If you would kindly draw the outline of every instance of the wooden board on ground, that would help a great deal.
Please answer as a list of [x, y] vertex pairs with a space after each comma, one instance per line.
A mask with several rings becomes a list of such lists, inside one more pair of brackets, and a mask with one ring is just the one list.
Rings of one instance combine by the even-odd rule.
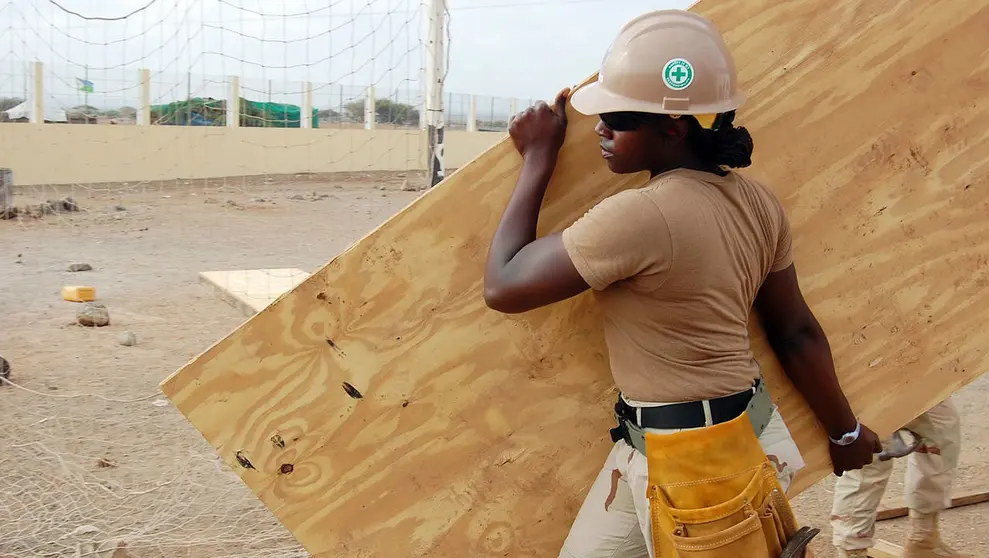
[[252, 316], [262, 310], [281, 296], [309, 277], [308, 273], [300, 269], [292, 268], [280, 268], [278, 269], [260, 269], [199, 272], [199, 278], [201, 283], [214, 289], [226, 301], [248, 316]]
[[[466, 165], [164, 381], [161, 389], [313, 556], [555, 556], [584, 495], [608, 451], [614, 396], [598, 314], [590, 295], [515, 317], [487, 310], [481, 296], [486, 248], [518, 177], [520, 158], [505, 140]], [[979, 2], [834, 1], [706, 0], [694, 7], [724, 30], [749, 98], [735, 123], [749, 127], [756, 141], [755, 165], [745, 171], [774, 187], [788, 209], [794, 228], [798, 270], [809, 301], [829, 335], [841, 380], [860, 419], [885, 436], [986, 371], [989, 310], [989, 226], [989, 105], [984, 102], [989, 73], [982, 37], [989, 24], [989, 5]], [[614, 177], [597, 156], [596, 119], [570, 112], [570, 129], [539, 223], [541, 234], [564, 228], [605, 195], [644, 183], [645, 176]], [[795, 481], [795, 494], [830, 473], [826, 440], [819, 425], [782, 374], [753, 321], [753, 344], [769, 385], [809, 465]]]
[[874, 546], [867, 551], [867, 556], [870, 558], [900, 558], [903, 554], [903, 548], [895, 544], [880, 539], [875, 542]]
[[[967, 506], [980, 504], [989, 502], [989, 492], [983, 491], [968, 491], [952, 497], [952, 499], [948, 509], [952, 509]], [[888, 508], [880, 509], [877, 513], [876, 521], [882, 521], [909, 516], [909, 509], [901, 499], [896, 505]]]

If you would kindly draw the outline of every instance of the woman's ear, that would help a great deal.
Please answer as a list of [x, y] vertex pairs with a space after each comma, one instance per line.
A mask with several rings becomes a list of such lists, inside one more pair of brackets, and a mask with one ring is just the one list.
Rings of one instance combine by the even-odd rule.
[[682, 118], [663, 117], [659, 120], [657, 129], [664, 145], [671, 146], [677, 145], [685, 140], [688, 132], [688, 127], [686, 119]]
[[684, 141], [688, 135], [689, 127], [688, 118], [669, 118], [671, 133], [670, 135], [678, 141]]

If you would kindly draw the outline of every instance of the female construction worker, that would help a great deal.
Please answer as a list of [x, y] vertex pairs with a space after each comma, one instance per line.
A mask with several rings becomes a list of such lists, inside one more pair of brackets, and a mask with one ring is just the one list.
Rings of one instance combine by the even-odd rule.
[[[865, 466], [882, 447], [875, 434], [856, 419], [836, 379], [827, 338], [802, 297], [793, 263], [790, 228], [784, 210], [769, 188], [730, 169], [749, 166], [754, 143], [746, 130], [732, 124], [742, 100], [732, 59], [717, 29], [708, 20], [684, 10], [650, 12], [627, 23], [608, 51], [597, 81], [576, 92], [569, 101], [579, 113], [599, 115], [600, 153], [614, 174], [649, 172], [652, 179], [643, 187], [622, 191], [603, 200], [564, 231], [536, 239], [538, 212], [565, 136], [568, 89], [559, 93], [553, 110], [543, 102], [512, 118], [509, 133], [524, 161], [516, 187], [490, 245], [483, 292], [489, 308], [506, 313], [524, 312], [592, 290], [602, 311], [611, 370], [620, 394], [615, 410], [620, 425], [613, 433], [614, 447], [585, 500], [559, 556], [568, 557], [654, 557], [648, 496], [650, 468], [667, 467], [666, 461], [648, 461], [643, 440], [648, 435], [674, 441], [675, 433], [715, 431], [720, 424], [748, 415], [764, 460], [770, 463], [783, 491], [803, 464], [800, 453], [760, 380], [760, 371], [749, 345], [747, 322], [753, 304], [782, 367], [827, 430], [835, 474]], [[728, 556], [737, 551], [690, 553], [680, 546], [679, 556]], [[724, 461], [726, 468], [733, 456], [707, 455], [700, 461]]]

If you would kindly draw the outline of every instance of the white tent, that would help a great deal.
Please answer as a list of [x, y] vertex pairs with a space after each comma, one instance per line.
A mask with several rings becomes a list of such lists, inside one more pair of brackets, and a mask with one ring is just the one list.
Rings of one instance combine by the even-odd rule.
[[[10, 120], [25, 119], [30, 120], [34, 109], [33, 102], [29, 100], [3, 112]], [[66, 113], [63, 109], [46, 104], [44, 107], [44, 120], [47, 122], [57, 122], [64, 123], [68, 122]]]

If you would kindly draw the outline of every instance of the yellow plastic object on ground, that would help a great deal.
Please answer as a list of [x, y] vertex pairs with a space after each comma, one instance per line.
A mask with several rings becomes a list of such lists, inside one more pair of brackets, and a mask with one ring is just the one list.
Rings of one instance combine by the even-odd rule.
[[683, 558], [719, 558], [733, 556], [752, 558], [776, 558], [800, 528], [777, 479], [773, 465], [764, 454], [745, 413], [733, 420], [706, 428], [663, 435], [647, 433], [646, 437], [653, 536], [657, 556], [679, 556]]
[[87, 302], [94, 301], [96, 298], [95, 288], [90, 286], [65, 286], [62, 290], [62, 295], [64, 300], [72, 302]]

